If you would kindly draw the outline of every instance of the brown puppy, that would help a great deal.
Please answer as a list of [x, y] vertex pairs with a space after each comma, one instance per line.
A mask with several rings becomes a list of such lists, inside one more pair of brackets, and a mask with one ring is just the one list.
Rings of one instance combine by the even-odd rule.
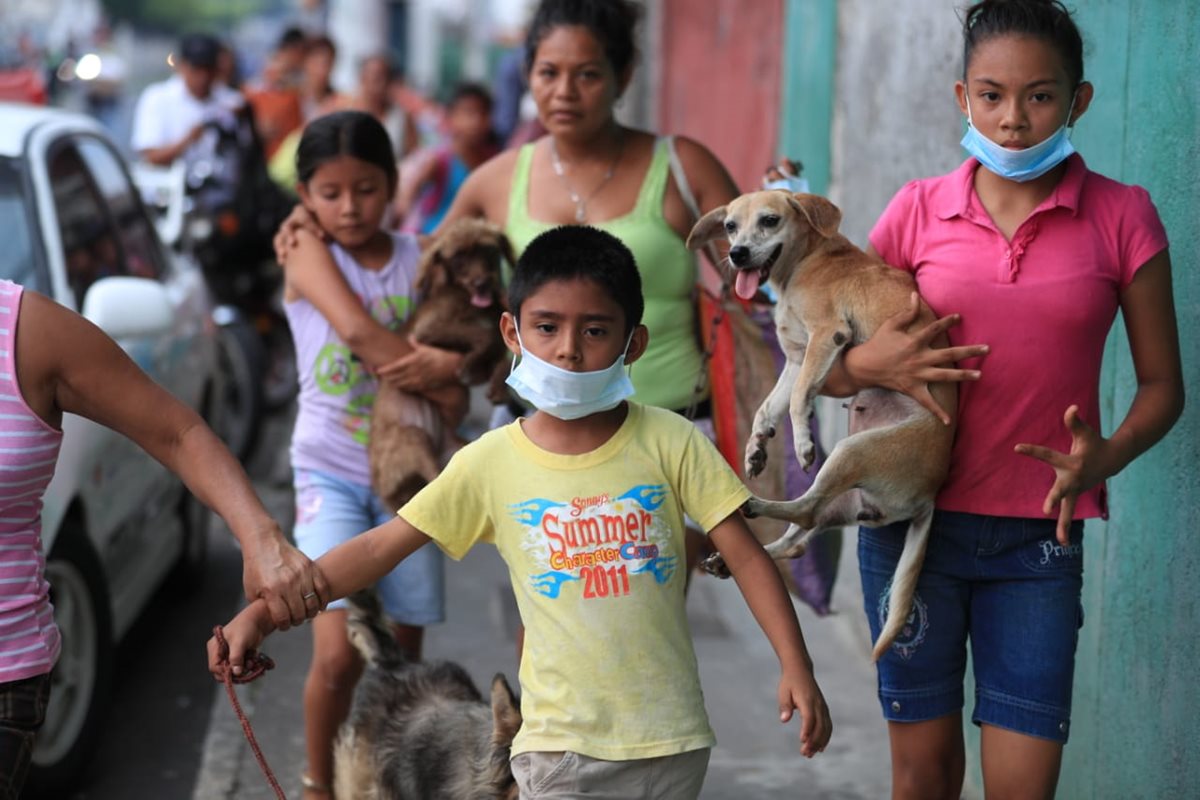
[[457, 443], [455, 432], [467, 410], [467, 385], [490, 379], [489, 399], [502, 395], [506, 349], [500, 334], [499, 320], [504, 308], [502, 262], [516, 263], [510, 243], [499, 228], [479, 219], [463, 219], [454, 223], [425, 249], [418, 267], [417, 293], [420, 299], [403, 332], [423, 344], [463, 353], [460, 375], [464, 387], [435, 408], [427, 399], [402, 392], [381, 381], [373, 407], [368, 450], [374, 492], [394, 511], [437, 475], [447, 451]]
[[[777, 191], [748, 193], [702, 217], [695, 225], [686, 244], [694, 250], [721, 235], [727, 236], [737, 295], [751, 298], [762, 282], [769, 282], [779, 296], [775, 314], [777, 331], [787, 362], [777, 383], [756, 414], [746, 453], [747, 476], [759, 474], [766, 462], [765, 444], [785, 410], [790, 411], [796, 456], [807, 469], [816, 455], [807, 424], [813, 401], [842, 350], [869, 339], [886, 319], [908, 308], [916, 285], [910, 275], [866, 254], [838, 233], [841, 211], [822, 196]], [[749, 500], [746, 513], [788, 520], [793, 525], [766, 549], [775, 559], [802, 555], [809, 538], [824, 529], [857, 523], [875, 527], [903, 520], [912, 520], [893, 580], [887, 619], [873, 652], [876, 661], [892, 643], [907, 621], [928, 539], [935, 495], [945, 478], [954, 431], [907, 395], [871, 388], [850, 399], [850, 435], [836, 445], [808, 492], [794, 501]], [[932, 385], [931, 394], [953, 419], [958, 395], [953, 384]], [[932, 311], [922, 302], [919, 318], [910, 326], [913, 331], [935, 321]], [[719, 574], [724, 566], [716, 561], [708, 567]]]

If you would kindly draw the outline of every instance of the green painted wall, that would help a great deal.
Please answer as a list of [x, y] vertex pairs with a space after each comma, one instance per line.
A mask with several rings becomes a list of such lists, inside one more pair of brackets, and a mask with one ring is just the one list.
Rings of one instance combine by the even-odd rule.
[[[1109, 483], [1112, 519], [1088, 522], [1085, 546], [1085, 624], [1079, 641], [1071, 743], [1067, 746], [1059, 794], [1062, 798], [1179, 798], [1200, 796], [1200, 683], [1195, 676], [1200, 659], [1200, 260], [1200, 135], [1196, 129], [1200, 97], [1200, 3], [1171, 0], [1078, 0], [1070, 5], [1085, 37], [1086, 77], [1096, 85], [1096, 98], [1072, 138], [1092, 169], [1119, 180], [1144, 186], [1154, 199], [1170, 236], [1177, 311], [1189, 404], [1181, 421], [1165, 440]], [[878, 59], [894, 70], [907, 63], [912, 74], [928, 74], [928, 53], [895, 54], [906, 43], [890, 36], [885, 23], [861, 20], [871, 5], [853, 0], [788, 0], [785, 40], [783, 112], [780, 125], [781, 151], [804, 159], [814, 191], [826, 192], [837, 167], [831, 163], [838, 71], [856, 66], [837, 63], [839, 52], [862, 51], [839, 41], [838, 13], [849, 15], [840, 35], [877, 37]], [[1107, 434], [1124, 415], [1137, 386], [1124, 332], [1119, 320], [1108, 343], [1102, 387]], [[968, 796], [979, 796], [978, 733], [968, 722]], [[948, 0], [911, 0], [910, 14], [952, 14], [965, 3]], [[911, 149], [919, 144], [910, 128], [879, 132]], [[850, 182], [839, 188], [843, 203], [851, 203], [863, 188]], [[918, 135], [958, 139], [961, 122], [953, 130], [926, 131]], [[947, 87], [914, 81], [913, 92], [949, 92]], [[838, 89], [867, 99], [870, 87], [843, 85]]]
[[783, 57], [783, 98], [778, 137], [780, 153], [802, 161], [812, 192], [824, 194], [828, 191], [831, 173], [831, 146], [834, 80], [837, 36], [836, 0], [787, 0], [785, 11], [785, 31]]
[[[1163, 0], [1091, 0], [1080, 4], [1077, 14], [1087, 45], [1085, 70], [1096, 87], [1096, 98], [1076, 133], [1076, 143], [1092, 168], [1123, 181], [1144, 186], [1155, 200], [1170, 238], [1186, 385], [1191, 395], [1183, 418], [1167, 439], [1110, 483], [1112, 515], [1107, 525], [1093, 525], [1086, 546], [1086, 620], [1079, 647], [1072, 743], [1067, 749], [1062, 784], [1064, 797], [1161, 798], [1197, 796], [1200, 786], [1200, 686], [1194, 674], [1200, 655], [1198, 588], [1200, 584], [1200, 406], [1200, 265], [1200, 138], [1197, 131], [1200, 49], [1200, 3]], [[1108, 343], [1103, 389], [1108, 420], [1120, 417], [1128, 407], [1137, 386], [1122, 327], [1116, 328]]]

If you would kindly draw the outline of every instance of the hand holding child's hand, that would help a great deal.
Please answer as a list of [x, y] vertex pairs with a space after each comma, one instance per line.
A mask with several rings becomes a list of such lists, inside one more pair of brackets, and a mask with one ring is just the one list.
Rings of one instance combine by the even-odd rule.
[[209, 670], [217, 680], [224, 680], [224, 664], [227, 660], [235, 677], [241, 675], [245, 667], [248, 655], [255, 651], [266, 636], [273, 628], [264, 603], [261, 599], [244, 609], [222, 629], [228, 648], [227, 659], [215, 635], [207, 642], [208, 664]]
[[799, 712], [802, 718], [800, 736], [802, 755], [809, 758], [824, 750], [832, 734], [832, 723], [827, 706], [820, 689], [812, 675], [811, 670], [785, 671], [781, 677], [778, 692], [781, 723], [787, 723], [792, 717], [793, 708]]
[[1043, 504], [1043, 512], [1050, 516], [1058, 506], [1057, 540], [1063, 545], [1069, 544], [1069, 534], [1079, 494], [1089, 490], [1115, 472], [1108, 467], [1107, 441], [1079, 417], [1077, 405], [1071, 405], [1064, 414], [1064, 423], [1071, 433], [1072, 441], [1070, 451], [1065, 453], [1041, 446], [1023, 443], [1016, 445], [1015, 452], [1041, 460], [1052, 467], [1057, 477]]

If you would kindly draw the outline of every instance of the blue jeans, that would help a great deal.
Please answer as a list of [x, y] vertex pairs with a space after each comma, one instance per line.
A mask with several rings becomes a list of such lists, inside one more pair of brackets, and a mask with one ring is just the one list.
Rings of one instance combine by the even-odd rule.
[[[315, 470], [297, 469], [295, 473], [296, 518], [294, 533], [297, 548], [314, 560], [343, 542], [394, 518], [369, 488], [328, 473]], [[393, 622], [417, 627], [444, 621], [444, 574], [442, 553], [434, 543], [428, 543], [413, 553], [380, 580], [376, 587], [384, 610]], [[329, 604], [330, 609], [346, 607], [345, 600], [339, 600]]]
[[[1081, 520], [1073, 523], [1068, 547], [1057, 543], [1055, 519], [1006, 518], [940, 511], [936, 513], [908, 624], [878, 663], [879, 696], [886, 720], [901, 722], [927, 721], [963, 709], [963, 684], [970, 641], [976, 688], [973, 721], [1063, 743], [1068, 739], [1076, 644], [1083, 617], [1081, 598], [1083, 559]], [[886, 616], [891, 581], [909, 523], [900, 523], [875, 529], [860, 528], [858, 549], [865, 607], [873, 638], [877, 638]]]

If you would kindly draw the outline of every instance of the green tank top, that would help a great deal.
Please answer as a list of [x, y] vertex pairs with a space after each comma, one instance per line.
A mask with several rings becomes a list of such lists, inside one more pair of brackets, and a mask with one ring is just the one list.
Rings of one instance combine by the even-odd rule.
[[[634, 399], [644, 404], [678, 410], [687, 409], [703, 362], [696, 335], [695, 307], [696, 265], [694, 255], [663, 217], [662, 209], [669, 170], [669, 159], [666, 139], [659, 137], [634, 208], [628, 214], [593, 225], [619, 238], [633, 253], [641, 276], [645, 307], [643, 321], [649, 332], [649, 344], [645, 354], [632, 366], [631, 377], [636, 391]], [[558, 225], [531, 219], [528, 213], [528, 190], [534, 143], [521, 147], [514, 168], [507, 215], [506, 232], [518, 256], [537, 235]]]

